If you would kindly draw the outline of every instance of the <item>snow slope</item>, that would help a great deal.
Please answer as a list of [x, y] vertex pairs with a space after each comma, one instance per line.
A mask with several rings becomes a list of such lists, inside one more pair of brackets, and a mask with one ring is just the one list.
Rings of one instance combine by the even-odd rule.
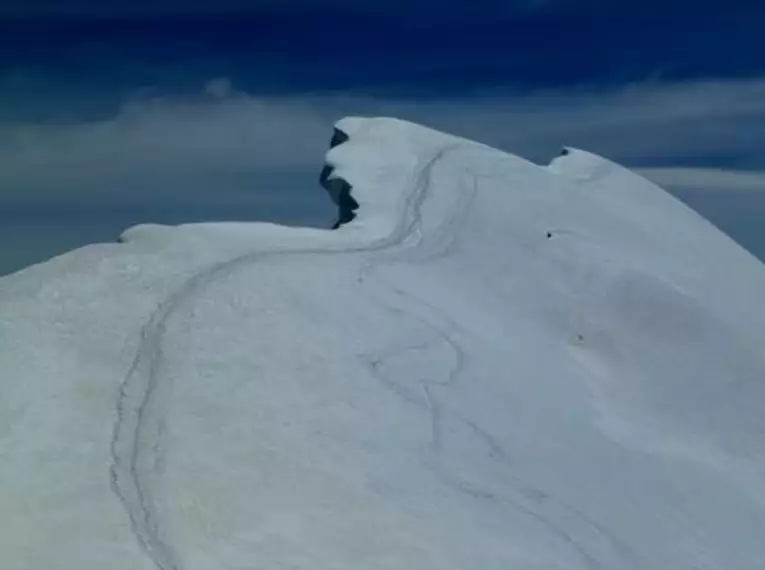
[[214, 570], [276, 568], [322, 570], [760, 569], [765, 555], [765, 266], [662, 190], [605, 159], [572, 149], [545, 168], [485, 146], [392, 119], [344, 119], [328, 157], [325, 183], [339, 201], [356, 205], [355, 218], [335, 231], [284, 228], [267, 224], [202, 224], [177, 227], [141, 226], [125, 232], [121, 244], [89, 246], [0, 280], [0, 559], [3, 570]]

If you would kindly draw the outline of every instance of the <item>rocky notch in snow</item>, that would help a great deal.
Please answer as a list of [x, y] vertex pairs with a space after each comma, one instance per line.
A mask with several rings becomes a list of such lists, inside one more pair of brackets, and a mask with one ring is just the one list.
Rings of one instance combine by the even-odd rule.
[[605, 160], [573, 149], [545, 168], [481, 145], [393, 119], [345, 119], [322, 178], [341, 209], [338, 231], [303, 230], [264, 224], [202, 224], [177, 227], [143, 226], [127, 231], [120, 245], [90, 246], [0, 280], [0, 560], [5, 570], [219, 570], [252, 568], [329, 569], [756, 570], [765, 555], [765, 480], [763, 476], [765, 417], [765, 267], [716, 229], [654, 185]]

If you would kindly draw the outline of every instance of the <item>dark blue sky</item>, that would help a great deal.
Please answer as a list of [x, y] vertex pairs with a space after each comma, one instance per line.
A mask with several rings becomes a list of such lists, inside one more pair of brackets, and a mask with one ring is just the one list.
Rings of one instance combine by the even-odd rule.
[[[108, 2], [56, 2], [57, 10], [44, 10], [39, 0], [23, 1], [12, 11], [13, 0], [4, 9], [15, 14], [0, 21], [0, 67], [7, 70], [21, 68], [50, 80], [73, 81], [89, 86], [96, 82], [116, 90], [141, 84], [180, 88], [198, 85], [200, 77], [231, 76], [242, 88], [262, 92], [359, 89], [374, 93], [422, 95], [467, 94], [478, 88], [512, 87], [533, 89], [583, 84], [608, 86], [644, 80], [658, 81], [757, 76], [765, 67], [761, 36], [765, 17], [765, 3], [757, 1], [682, 0], [517, 2], [475, 1], [456, 4], [420, 0], [409, 2], [326, 2], [318, 10], [313, 2], [208, 2], [204, 3], [154, 2], [110, 6]], [[212, 14], [199, 15], [206, 5]]]
[[[139, 0], [120, 2], [97, 0], [4, 0], [0, 6], [0, 225], [50, 235], [31, 258], [82, 241], [113, 238], [124, 225], [144, 221], [170, 222], [238, 218], [324, 225], [329, 212], [320, 205], [314, 180], [332, 121], [346, 114], [394, 114], [469, 136], [544, 162], [563, 145], [584, 147], [634, 167], [685, 168], [666, 176], [675, 192], [758, 254], [765, 257], [765, 230], [758, 231], [758, 220], [765, 217], [765, 187], [758, 189], [759, 173], [765, 171], [765, 51], [761, 37], [765, 22], [765, 1], [477, 0], [453, 3], [424, 0], [252, 0]], [[99, 218], [90, 234], [82, 221]], [[704, 173], [704, 192], [694, 190]]]

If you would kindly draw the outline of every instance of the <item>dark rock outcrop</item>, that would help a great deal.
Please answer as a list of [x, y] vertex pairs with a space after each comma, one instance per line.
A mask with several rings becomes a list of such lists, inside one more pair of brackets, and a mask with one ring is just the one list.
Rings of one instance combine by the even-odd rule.
[[[338, 218], [332, 229], [336, 229], [352, 220], [356, 217], [355, 211], [360, 207], [351, 194], [352, 186], [344, 179], [337, 177], [332, 177], [334, 170], [330, 165], [325, 165], [322, 170], [320, 177], [320, 184], [329, 194], [334, 203], [338, 206]], [[336, 128], [330, 143], [330, 149], [349, 141], [349, 137], [346, 133]]]

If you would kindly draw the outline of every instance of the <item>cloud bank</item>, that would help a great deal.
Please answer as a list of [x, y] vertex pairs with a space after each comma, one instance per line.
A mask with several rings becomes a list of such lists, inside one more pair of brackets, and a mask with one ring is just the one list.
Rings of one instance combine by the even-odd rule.
[[760, 193], [765, 199], [765, 171], [739, 171], [710, 168], [703, 168], [665, 167], [663, 168], [641, 168], [635, 169], [639, 174], [666, 188], [682, 188], [700, 192], [717, 192], [721, 190], [725, 192], [731, 192]]
[[[506, 91], [478, 94], [468, 99], [379, 99], [350, 94], [267, 97], [240, 92], [225, 78], [211, 80], [193, 97], [130, 96], [122, 106], [98, 119], [37, 122], [5, 119], [0, 130], [0, 225], [15, 235], [25, 235], [24, 255], [0, 268], [0, 274], [81, 243], [114, 239], [124, 227], [147, 221], [170, 223], [207, 220], [254, 219], [323, 226], [331, 224], [334, 208], [316, 181], [335, 121], [345, 115], [398, 116], [490, 144], [545, 164], [566, 145], [587, 149], [629, 166], [675, 193], [765, 260], [765, 160], [759, 151], [765, 144], [765, 79], [632, 86], [612, 91], [560, 90], [521, 95]], [[45, 104], [54, 109], [63, 106], [55, 97]]]
[[[180, 185], [153, 186], [151, 180], [207, 178], [226, 173], [258, 173], [295, 170], [319, 171], [333, 121], [348, 114], [400, 116], [496, 146], [544, 163], [564, 145], [584, 148], [631, 166], [663, 168], [652, 172], [674, 181], [684, 180], [708, 191], [711, 187], [757, 190], [759, 180], [755, 174], [735, 173], [739, 170], [765, 170], [765, 161], [760, 151], [765, 143], [765, 79], [666, 85], [640, 85], [612, 91], [556, 91], [525, 95], [486, 93], [467, 100], [382, 100], [350, 95], [324, 96], [261, 97], [236, 92], [226, 79], [212, 80], [195, 99], [138, 98], [127, 102], [113, 116], [102, 120], [61, 124], [7, 123], [0, 134], [0, 196], [4, 201], [77, 197], [105, 201], [117, 195], [127, 200], [119, 181], [141, 179], [145, 182], [130, 190], [163, 199], [182, 198], [186, 190]], [[686, 170], [702, 166], [707, 170]]]
[[[181, 183], [201, 178], [226, 180], [228, 174], [247, 174], [289, 170], [319, 164], [333, 120], [300, 102], [275, 101], [243, 96], [233, 96], [222, 100], [214, 99], [192, 102], [155, 100], [129, 102], [112, 119], [70, 124], [30, 124], [6, 125], [0, 137], [0, 199], [9, 200], [53, 199], [142, 200], [149, 196], [157, 200], [180, 199], [189, 192]], [[223, 188], [208, 188], [220, 193]], [[179, 185], [169, 184], [175, 178]], [[129, 186], [131, 195], [124, 194]]]

